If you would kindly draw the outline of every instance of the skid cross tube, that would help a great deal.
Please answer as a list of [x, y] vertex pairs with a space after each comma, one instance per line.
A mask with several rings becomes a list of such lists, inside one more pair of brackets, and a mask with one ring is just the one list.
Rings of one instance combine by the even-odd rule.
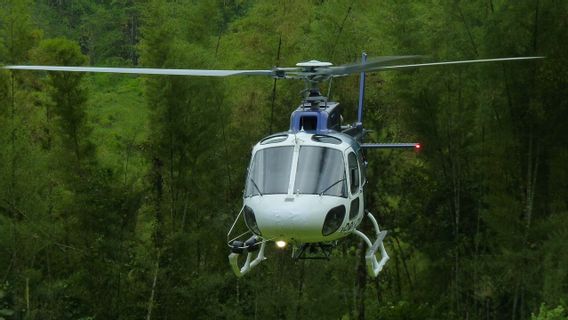
[[[365, 256], [366, 260], [367, 268], [369, 275], [374, 278], [378, 276], [378, 275], [385, 265], [390, 258], [384, 247], [383, 241], [386, 235], [387, 235], [387, 231], [381, 231], [376, 220], [372, 214], [367, 211], [366, 214], [371, 221], [373, 225], [375, 231], [376, 239], [373, 244], [371, 241], [365, 234], [358, 230], [354, 230], [353, 233], [362, 238], [365, 242], [369, 248], [368, 249]], [[381, 253], [381, 258], [379, 262], [377, 259], [376, 254], [379, 249]]]

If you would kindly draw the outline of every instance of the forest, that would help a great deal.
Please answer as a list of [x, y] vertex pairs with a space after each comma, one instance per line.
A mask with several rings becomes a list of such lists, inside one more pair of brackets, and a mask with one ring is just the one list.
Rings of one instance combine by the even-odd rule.
[[[445, 1], [347, 0], [0, 0], [0, 66], [17, 64], [210, 69], [268, 69], [313, 59], [341, 64], [359, 61], [363, 50], [371, 57], [394, 55], [425, 55], [425, 62], [523, 56], [546, 56], [538, 60], [388, 71], [367, 74], [364, 126], [372, 130], [367, 139], [374, 142], [421, 142], [421, 151], [368, 150], [366, 206], [389, 233], [384, 242], [391, 259], [376, 280], [366, 275], [363, 241], [352, 236], [339, 241], [329, 261], [290, 259], [291, 251], [268, 246], [265, 262], [240, 279], [229, 268], [226, 234], [242, 205], [243, 189], [252, 146], [269, 133], [288, 130], [290, 114], [301, 102], [302, 82], [256, 77], [219, 78], [12, 71], [0, 69], [0, 320], [38, 319], [568, 319], [568, 1], [558, 0], [449, 0]], [[346, 123], [356, 120], [359, 76], [334, 79], [329, 98], [342, 104]], [[371, 224], [365, 221], [360, 228], [371, 231]]]

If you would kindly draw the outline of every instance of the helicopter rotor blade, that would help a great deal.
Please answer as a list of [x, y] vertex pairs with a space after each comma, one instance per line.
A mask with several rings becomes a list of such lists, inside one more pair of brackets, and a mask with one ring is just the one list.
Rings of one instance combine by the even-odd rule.
[[199, 76], [219, 77], [243, 75], [264, 76], [268, 76], [280, 79], [284, 78], [291, 79], [307, 79], [313, 82], [319, 82], [324, 81], [332, 77], [340, 77], [365, 71], [372, 72], [400, 69], [418, 68], [432, 66], [466, 64], [490, 62], [523, 60], [536, 59], [542, 59], [542, 56], [502, 58], [450, 61], [426, 63], [395, 65], [391, 64], [396, 61], [422, 58], [424, 56], [411, 55], [407, 56], [387, 56], [375, 58], [364, 63], [347, 64], [338, 66], [320, 66], [321, 62], [317, 61], [312, 61], [317, 64], [297, 67], [276, 67], [270, 70], [218, 70], [196, 69], [170, 69], [148, 68], [124, 68], [102, 67], [64, 66], [17, 65], [12, 65], [0, 67], [4, 69], [17, 70], [57, 71], [76, 72], [114, 73], [131, 74], [164, 75]]
[[407, 56], [386, 56], [374, 58], [368, 60], [364, 63], [358, 63], [348, 64], [332, 67], [328, 69], [323, 69], [323, 72], [330, 75], [337, 76], [342, 76], [360, 72], [374, 70], [374, 69], [390, 65], [393, 62], [403, 60], [410, 60], [423, 58], [423, 56], [417, 55], [411, 55]]
[[401, 65], [395, 65], [383, 66], [371, 67], [365, 71], [378, 71], [389, 70], [402, 69], [417, 68], [433, 66], [452, 65], [463, 64], [484, 63], [488, 62], [511, 61], [523, 60], [540, 59], [544, 59], [544, 56], [528, 56], [526, 57], [514, 57], [502, 58], [482, 59], [470, 60], [452, 61], [448, 61], [428, 63], [413, 64]]
[[270, 70], [216, 70], [194, 69], [168, 69], [146, 68], [121, 68], [99, 67], [64, 66], [44, 66], [34, 65], [30, 66], [24, 65], [11, 65], [9, 66], [3, 66], [4, 69], [17, 70], [28, 70], [51, 71], [80, 72], [111, 73], [134, 74], [163, 75], [199, 76], [226, 77], [224, 76], [246, 75], [274, 76], [276, 71]]

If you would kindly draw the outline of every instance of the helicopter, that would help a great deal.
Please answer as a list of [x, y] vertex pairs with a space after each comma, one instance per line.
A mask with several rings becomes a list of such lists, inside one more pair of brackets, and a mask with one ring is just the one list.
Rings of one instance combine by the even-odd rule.
[[[401, 148], [420, 149], [420, 143], [364, 143], [367, 130], [363, 128], [363, 103], [366, 72], [375, 72], [435, 66], [540, 59], [545, 57], [534, 56], [402, 64], [396, 62], [420, 59], [422, 56], [384, 56], [367, 60], [367, 56], [364, 52], [360, 62], [335, 66], [329, 62], [314, 60], [300, 62], [294, 67], [275, 67], [271, 69], [249, 70], [169, 69], [143, 68], [119, 68], [67, 66], [9, 65], [2, 69], [72, 72], [88, 72], [219, 77], [232, 76], [265, 76], [277, 79], [293, 79], [305, 81], [303, 102], [291, 113], [289, 130], [264, 137], [253, 147], [243, 194], [243, 205], [227, 235], [227, 244], [231, 252], [228, 257], [230, 266], [237, 277], [245, 275], [267, 258], [264, 253], [268, 242], [275, 242], [280, 249], [292, 244], [294, 259], [329, 258], [332, 249], [339, 239], [354, 235], [363, 240], [367, 247], [365, 257], [368, 274], [372, 277], [377, 277], [389, 259], [383, 241], [387, 234], [387, 230], [381, 230], [375, 217], [370, 211], [365, 210], [364, 193], [367, 181], [366, 174], [367, 163], [364, 150]], [[358, 73], [360, 77], [359, 99], [356, 123], [344, 125], [340, 103], [329, 100], [320, 93], [319, 83]], [[371, 238], [358, 229], [365, 217], [371, 221], [374, 233]], [[248, 230], [233, 237], [238, 222], [243, 222]], [[240, 267], [239, 259], [246, 254], [244, 264]], [[322, 254], [318, 256], [309, 255], [314, 252]]]

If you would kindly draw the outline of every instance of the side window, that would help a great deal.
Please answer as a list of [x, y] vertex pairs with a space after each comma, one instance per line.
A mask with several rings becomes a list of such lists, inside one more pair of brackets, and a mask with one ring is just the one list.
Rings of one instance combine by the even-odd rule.
[[367, 181], [366, 176], [366, 164], [364, 158], [364, 156], [361, 149], [359, 149], [357, 156], [358, 154], [359, 165], [361, 172], [361, 182], [363, 186], [365, 185]]
[[360, 186], [359, 176], [358, 161], [356, 156], [355, 153], [351, 152], [348, 156], [349, 176], [350, 180], [350, 184], [351, 194], [355, 194], [359, 192], [359, 184]]

